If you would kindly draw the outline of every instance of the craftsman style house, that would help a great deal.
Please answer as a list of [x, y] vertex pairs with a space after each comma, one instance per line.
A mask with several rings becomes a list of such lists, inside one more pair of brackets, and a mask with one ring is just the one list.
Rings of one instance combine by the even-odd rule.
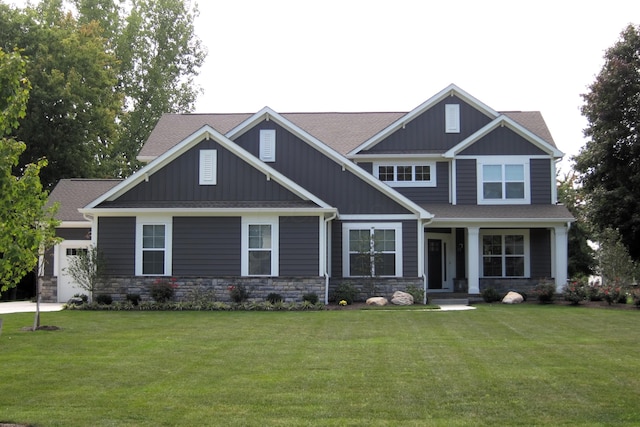
[[208, 287], [224, 301], [229, 285], [243, 283], [257, 299], [276, 291], [290, 300], [300, 300], [303, 293], [314, 292], [326, 301], [339, 283], [348, 281], [362, 288], [362, 298], [373, 292], [385, 296], [410, 285], [425, 288], [428, 294], [449, 291], [476, 295], [489, 285], [498, 289], [527, 289], [542, 280], [553, 280], [559, 290], [567, 279], [567, 230], [573, 219], [565, 207], [556, 203], [556, 162], [562, 158], [539, 112], [497, 112], [452, 84], [408, 113], [278, 113], [266, 107], [255, 114], [167, 114], [162, 117], [138, 156], [147, 165], [125, 180], [61, 180], [50, 199], [61, 202], [59, 235], [66, 239], [52, 251], [44, 291], [50, 300], [66, 301], [77, 289], [64, 270], [71, 256], [93, 243], [107, 262], [106, 290], [119, 300], [129, 291], [148, 296], [148, 287], [159, 278], [174, 279], [181, 297], [195, 286]]

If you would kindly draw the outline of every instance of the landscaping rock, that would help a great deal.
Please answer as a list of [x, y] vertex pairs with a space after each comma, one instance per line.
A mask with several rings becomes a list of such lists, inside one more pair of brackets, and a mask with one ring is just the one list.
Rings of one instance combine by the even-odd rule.
[[502, 303], [507, 304], [518, 304], [523, 302], [524, 300], [523, 296], [516, 292], [510, 291], [509, 291], [506, 296], [502, 299]]
[[72, 305], [79, 306], [83, 304], [84, 302], [82, 298], [78, 297], [71, 297], [67, 302], [67, 304], [71, 306]]
[[382, 297], [371, 297], [366, 300], [366, 304], [369, 305], [380, 306], [384, 306], [388, 304], [388, 300], [386, 298]]
[[414, 304], [413, 296], [411, 294], [404, 292], [400, 291], [396, 291], [393, 295], [393, 297], [391, 301], [392, 304], [399, 305], [410, 305]]

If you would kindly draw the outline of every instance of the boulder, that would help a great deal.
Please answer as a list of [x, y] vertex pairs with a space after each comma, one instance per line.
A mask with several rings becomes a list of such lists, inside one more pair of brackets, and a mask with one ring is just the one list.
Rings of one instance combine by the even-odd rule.
[[72, 297], [67, 301], [67, 305], [73, 306], [71, 305], [78, 306], [83, 305], [84, 301], [81, 297]]
[[513, 291], [509, 291], [506, 296], [502, 299], [502, 303], [507, 304], [518, 304], [523, 302], [524, 300], [523, 296], [518, 293]]
[[399, 305], [410, 305], [414, 304], [414, 300], [412, 295], [408, 293], [400, 291], [396, 291], [393, 295], [391, 302], [392, 304]]
[[384, 306], [388, 304], [388, 300], [386, 298], [382, 297], [371, 297], [366, 300], [366, 304], [369, 305], [380, 306]]

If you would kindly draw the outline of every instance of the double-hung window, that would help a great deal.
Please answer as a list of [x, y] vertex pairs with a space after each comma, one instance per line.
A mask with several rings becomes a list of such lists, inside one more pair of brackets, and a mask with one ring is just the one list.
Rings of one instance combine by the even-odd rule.
[[429, 187], [436, 186], [435, 162], [403, 163], [394, 164], [386, 163], [378, 163], [374, 164], [374, 175], [380, 180], [393, 187]]
[[243, 217], [242, 236], [242, 260], [241, 267], [243, 276], [278, 276], [278, 218]]
[[518, 204], [529, 203], [530, 199], [529, 180], [529, 172], [528, 161], [521, 159], [514, 158], [501, 160], [493, 159], [478, 162], [478, 204]]
[[171, 240], [172, 226], [171, 219], [145, 218], [137, 218], [136, 235], [136, 275], [171, 275]]
[[488, 230], [481, 235], [482, 253], [482, 273], [483, 277], [529, 277], [528, 231], [520, 230], [496, 231]]
[[398, 277], [402, 275], [402, 225], [395, 223], [391, 224], [387, 223], [369, 224], [350, 223], [343, 225], [343, 246], [344, 250], [343, 259], [344, 275], [350, 277]]

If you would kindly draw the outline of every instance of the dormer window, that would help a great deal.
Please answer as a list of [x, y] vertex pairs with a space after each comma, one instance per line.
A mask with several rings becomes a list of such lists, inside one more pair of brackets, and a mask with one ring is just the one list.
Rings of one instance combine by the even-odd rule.
[[460, 104], [445, 104], [445, 133], [460, 133]]
[[436, 186], [435, 162], [416, 162], [408, 163], [403, 162], [395, 164], [383, 163], [378, 163], [374, 164], [374, 175], [380, 180], [393, 187], [431, 187]]

